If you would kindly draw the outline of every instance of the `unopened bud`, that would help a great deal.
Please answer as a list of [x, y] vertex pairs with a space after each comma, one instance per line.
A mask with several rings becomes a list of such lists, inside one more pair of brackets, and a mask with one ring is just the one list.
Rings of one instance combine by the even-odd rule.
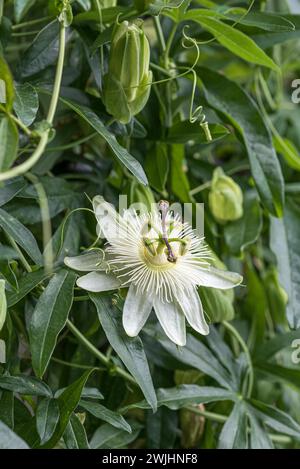
[[103, 100], [107, 110], [114, 117], [121, 122], [125, 124], [129, 122], [133, 116], [139, 113], [144, 107], [149, 97], [152, 80], [152, 73], [149, 69], [150, 57], [150, 47], [146, 36], [138, 24], [132, 22], [124, 21], [115, 26], [113, 33], [110, 52], [108, 73], [104, 76]]
[[209, 204], [211, 212], [217, 221], [222, 223], [236, 220], [242, 217], [243, 213], [243, 195], [241, 189], [232, 178], [226, 175], [221, 168], [216, 168], [214, 172], [209, 195]]

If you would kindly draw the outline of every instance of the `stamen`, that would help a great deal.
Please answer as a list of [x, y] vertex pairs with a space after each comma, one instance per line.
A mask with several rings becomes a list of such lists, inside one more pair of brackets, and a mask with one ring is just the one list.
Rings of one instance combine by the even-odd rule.
[[162, 238], [167, 248], [168, 253], [167, 260], [170, 262], [175, 263], [177, 259], [173, 252], [170, 244], [168, 238], [166, 224], [166, 217], [168, 213], [169, 205], [168, 201], [162, 200], [161, 200], [158, 205], [161, 213], [162, 227]]

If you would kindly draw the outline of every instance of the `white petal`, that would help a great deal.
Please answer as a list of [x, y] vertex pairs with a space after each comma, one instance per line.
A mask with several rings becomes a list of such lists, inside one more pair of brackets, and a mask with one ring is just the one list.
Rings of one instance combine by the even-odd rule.
[[183, 313], [179, 305], [174, 303], [162, 303], [159, 298], [155, 296], [154, 299], [154, 306], [155, 312], [163, 329], [168, 337], [175, 343], [178, 345], [183, 346], [186, 344], [186, 335], [185, 318]]
[[132, 337], [136, 336], [140, 331], [144, 325], [150, 314], [153, 304], [152, 300], [149, 294], [142, 294], [138, 292], [136, 286], [132, 283], [128, 291], [123, 310], [123, 326], [127, 334]]
[[93, 207], [96, 218], [101, 232], [107, 240], [112, 244], [115, 240], [120, 238], [123, 234], [121, 228], [126, 229], [126, 224], [122, 218], [117, 212], [113, 206], [113, 205], [105, 201], [105, 199], [101, 196], [96, 196], [93, 200]]
[[97, 272], [91, 272], [79, 278], [76, 283], [79, 287], [88, 291], [95, 292], [99, 292], [108, 291], [116, 289], [120, 287], [120, 281], [114, 275], [110, 274], [103, 273]]
[[176, 295], [178, 302], [182, 309], [187, 320], [192, 327], [201, 334], [205, 335], [209, 334], [209, 327], [205, 319], [202, 306], [201, 301], [197, 292], [196, 289], [191, 287], [182, 291], [178, 291]]
[[198, 273], [199, 285], [203, 286], [216, 288], [223, 289], [229, 289], [239, 285], [242, 282], [243, 278], [242, 276], [238, 274], [233, 272], [220, 270], [211, 267], [208, 269], [204, 269], [198, 268]]
[[80, 271], [85, 271], [89, 272], [93, 271], [106, 270], [108, 266], [106, 262], [103, 261], [104, 254], [101, 254], [101, 252], [94, 250], [85, 253], [81, 255], [73, 257], [65, 257], [64, 262], [69, 268]]

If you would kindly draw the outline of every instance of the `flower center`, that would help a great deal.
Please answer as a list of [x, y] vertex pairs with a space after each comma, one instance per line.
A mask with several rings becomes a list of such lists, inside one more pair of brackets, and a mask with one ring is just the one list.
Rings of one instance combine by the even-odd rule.
[[180, 257], [184, 256], [187, 251], [187, 247], [190, 240], [177, 238], [177, 239], [172, 238], [168, 240], [168, 244], [174, 257], [174, 261], [170, 261], [170, 249], [166, 245], [165, 240], [161, 238], [151, 239], [147, 238], [143, 238], [143, 244], [140, 249], [140, 254], [144, 261], [151, 268], [155, 270], [169, 270], [175, 267], [178, 261], [179, 263]]

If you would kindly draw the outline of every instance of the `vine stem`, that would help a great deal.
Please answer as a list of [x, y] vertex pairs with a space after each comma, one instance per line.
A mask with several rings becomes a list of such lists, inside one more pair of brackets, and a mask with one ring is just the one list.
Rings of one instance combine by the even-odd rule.
[[36, 25], [52, 19], [52, 17], [51, 16], [47, 16], [45, 17], [33, 20], [28, 21], [14, 25], [12, 25], [12, 30], [14, 31], [30, 26]]
[[113, 364], [110, 359], [96, 348], [77, 328], [72, 322], [68, 319], [66, 324], [67, 326], [73, 334], [87, 350], [88, 350], [104, 365], [109, 369], [113, 370], [115, 374], [116, 374], [122, 377], [132, 384], [137, 385], [136, 381], [131, 375], [121, 368]]
[[[65, 53], [66, 35], [66, 29], [62, 21], [60, 22], [59, 43], [59, 51], [57, 64], [54, 83], [50, 104], [46, 119], [50, 127], [52, 126], [58, 102], [63, 71]], [[43, 153], [48, 141], [49, 128], [42, 133], [38, 144], [32, 155], [24, 162], [13, 168], [0, 174], [0, 181], [4, 181], [22, 174], [30, 170], [39, 159]]]
[[246, 356], [248, 363], [248, 388], [246, 394], [246, 398], [250, 398], [252, 393], [254, 382], [254, 371], [251, 356], [248, 348], [247, 345], [244, 340], [239, 333], [229, 322], [225, 321], [222, 322], [224, 323], [222, 323], [227, 330], [234, 336], [240, 345]]
[[157, 37], [159, 41], [162, 52], [165, 52], [166, 48], [166, 44], [160, 21], [159, 16], [155, 16], [153, 17], [156, 33], [157, 33]]

